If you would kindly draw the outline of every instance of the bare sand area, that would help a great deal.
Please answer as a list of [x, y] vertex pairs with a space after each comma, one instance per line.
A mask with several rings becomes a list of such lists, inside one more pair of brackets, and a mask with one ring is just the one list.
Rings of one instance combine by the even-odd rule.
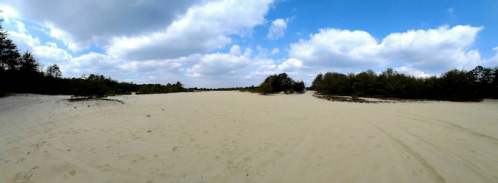
[[498, 182], [498, 100], [488, 100], [478, 103], [435, 102], [419, 103], [369, 104], [334, 102], [313, 98], [311, 92], [300, 95], [285, 95], [263, 96], [254, 94], [229, 91], [112, 97], [126, 103], [99, 101], [67, 102], [68, 96], [54, 96], [34, 95], [0, 98], [0, 182], [208, 182], [446, 182]]

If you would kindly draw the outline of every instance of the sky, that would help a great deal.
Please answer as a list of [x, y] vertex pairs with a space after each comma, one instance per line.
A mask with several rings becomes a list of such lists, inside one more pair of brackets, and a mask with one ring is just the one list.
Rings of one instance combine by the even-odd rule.
[[325, 72], [357, 73], [370, 69], [379, 72], [389, 67], [401, 73], [422, 77], [437, 75], [455, 68], [470, 70], [479, 65], [490, 67], [498, 67], [498, 0], [412, 0], [386, 1], [356, 0], [340, 1], [318, 0], [309, 1], [287, 0], [126, 0], [49, 0], [39, 1], [17, 0], [3, 0], [0, 4], [4, 20], [2, 24], [21, 51], [31, 51], [42, 65], [47, 67], [53, 64], [59, 65], [64, 77], [78, 77], [91, 74], [101, 74], [123, 82], [171, 84], [180, 80], [187, 87], [240, 87], [260, 84], [268, 75], [285, 72], [295, 80], [304, 80], [308, 87], [316, 75]]

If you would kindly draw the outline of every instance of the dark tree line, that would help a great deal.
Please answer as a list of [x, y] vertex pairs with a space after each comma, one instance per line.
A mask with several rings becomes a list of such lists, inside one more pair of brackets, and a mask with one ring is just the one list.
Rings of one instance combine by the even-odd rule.
[[142, 86], [138, 91], [139, 94], [147, 94], [162, 93], [166, 93], [183, 92], [192, 91], [191, 89], [187, 89], [183, 87], [183, 84], [179, 82], [178, 82], [174, 84], [172, 84], [168, 83], [167, 85], [155, 84], [147, 84]]
[[[125, 94], [131, 94], [131, 92], [154, 93], [164, 93], [190, 91], [185, 89], [181, 83], [162, 85], [158, 84], [152, 85], [138, 85], [133, 83], [123, 82], [119, 82], [109, 77], [91, 74], [87, 77], [83, 76], [78, 78], [62, 78], [62, 73], [59, 67], [55, 64], [44, 70], [31, 53], [27, 51], [22, 54], [10, 38], [9, 40], [7, 32], [0, 25], [0, 97], [8, 93], [26, 93], [49, 94], [60, 94], [71, 95], [90, 98], [97, 97], [101, 97], [106, 95]], [[1, 18], [0, 23], [4, 20]]]
[[285, 73], [280, 73], [282, 74], [276, 74], [268, 76], [258, 87], [250, 86], [252, 87], [241, 88], [238, 90], [243, 91], [247, 91], [260, 93], [264, 94], [277, 93], [284, 91], [286, 93], [292, 93], [296, 92], [301, 93], [305, 91], [305, 85], [303, 81], [295, 81], [291, 78]]
[[477, 66], [476, 68], [470, 71], [460, 70], [455, 69], [444, 73], [438, 77], [434, 76], [426, 78], [421, 77], [419, 78], [399, 73], [390, 68], [378, 74], [371, 70], [364, 71], [358, 74], [350, 73], [346, 75], [341, 73], [331, 72], [320, 74], [315, 78], [310, 89], [315, 90], [323, 94], [336, 95], [355, 95], [369, 97], [390, 97], [410, 99], [416, 98], [421, 99], [460, 101], [476, 101], [485, 98], [498, 98], [498, 67], [494, 68], [485, 68], [481, 66]]

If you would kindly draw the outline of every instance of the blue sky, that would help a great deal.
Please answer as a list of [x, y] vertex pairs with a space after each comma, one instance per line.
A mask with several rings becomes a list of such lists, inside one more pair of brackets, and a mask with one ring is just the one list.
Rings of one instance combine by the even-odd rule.
[[498, 1], [491, 0], [475, 1], [453, 1], [449, 0], [425, 1], [368, 1], [364, 0], [340, 1], [254, 0], [249, 1], [217, 0], [154, 1], [143, 0], [105, 1], [49, 0], [45, 1], [9, 0], [0, 3], [4, 19], [3, 25], [20, 49], [32, 51], [45, 67], [55, 63], [60, 66], [64, 77], [78, 77], [84, 74], [104, 74], [120, 81], [131, 81], [137, 83], [163, 83], [181, 81], [188, 87], [227, 87], [257, 85], [267, 76], [274, 73], [287, 72], [295, 79], [304, 80], [308, 85], [317, 74], [329, 71], [342, 72], [359, 72], [371, 68], [378, 72], [390, 66], [400, 72], [422, 77], [439, 74], [454, 68], [461, 69], [471, 69], [478, 65], [498, 67]]

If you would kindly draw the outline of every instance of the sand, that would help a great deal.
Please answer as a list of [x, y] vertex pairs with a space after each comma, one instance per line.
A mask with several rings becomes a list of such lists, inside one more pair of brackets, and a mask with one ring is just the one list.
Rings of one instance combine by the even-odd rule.
[[41, 95], [13, 96], [0, 99], [0, 182], [200, 182], [498, 182], [498, 100], [489, 100], [479, 103], [432, 102], [422, 103], [370, 104], [333, 102], [314, 98], [311, 92], [301, 95], [285, 95], [263, 96], [255, 94], [227, 91], [114, 97], [126, 103], [102, 101], [67, 102], [68, 96], [47, 96]]

